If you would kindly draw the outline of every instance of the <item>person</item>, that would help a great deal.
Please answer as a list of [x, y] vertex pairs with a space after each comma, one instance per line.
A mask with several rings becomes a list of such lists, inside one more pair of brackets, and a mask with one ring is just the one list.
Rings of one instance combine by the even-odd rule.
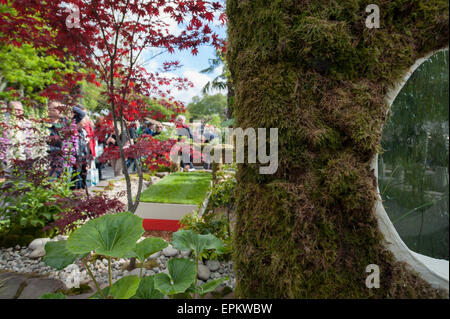
[[9, 107], [12, 111], [10, 112], [15, 115], [15, 121], [10, 116], [10, 128], [8, 131], [8, 138], [11, 143], [11, 147], [8, 148], [7, 157], [9, 163], [12, 159], [25, 160], [35, 158], [40, 154], [39, 149], [36, 144], [39, 142], [39, 138], [34, 134], [33, 125], [31, 121], [24, 117], [24, 111], [22, 103], [19, 101], [9, 101]]
[[[48, 148], [47, 152], [50, 157], [50, 176], [57, 178], [61, 175], [63, 168], [61, 164], [61, 161], [63, 153], [63, 141], [62, 130], [69, 127], [71, 123], [76, 122], [78, 118], [80, 122], [85, 115], [85, 112], [80, 108], [76, 106], [72, 107], [73, 118], [70, 120], [66, 117], [62, 117], [62, 110], [64, 106], [60, 101], [50, 101], [48, 108], [48, 113], [51, 124], [49, 128], [50, 132], [48, 142], [47, 141]], [[73, 134], [77, 134], [75, 131]]]
[[154, 127], [154, 124], [153, 124], [149, 122], [144, 122], [145, 126], [142, 132], [142, 134], [150, 135], [153, 136], [154, 132], [152, 128]]
[[[121, 158], [116, 159], [112, 159], [111, 161], [111, 165], [113, 169], [114, 173], [114, 177], [122, 176], [123, 175]], [[117, 138], [115, 134], [110, 134], [106, 139], [106, 143], [108, 147], [118, 147], [117, 140]], [[117, 127], [119, 134], [119, 138], [122, 138], [121, 125], [120, 127], [120, 123]]]
[[162, 131], [162, 127], [161, 125], [157, 125], [155, 131], [156, 132], [153, 132], [152, 136], [156, 136], [160, 135]]
[[[179, 115], [176, 120], [175, 124], [177, 129], [178, 141], [179, 142], [181, 141], [182, 137], [186, 137], [191, 140], [193, 137], [192, 131], [190, 130], [189, 126], [185, 124], [186, 119], [183, 115]], [[184, 162], [183, 159], [183, 155], [179, 166], [185, 170], [192, 171], [194, 170], [193, 159], [193, 151], [189, 144], [190, 153], [189, 158], [189, 162]]]
[[100, 181], [105, 180], [103, 177], [102, 171], [103, 167], [103, 163], [99, 161], [99, 157], [103, 154], [104, 148], [106, 143], [105, 136], [101, 134], [99, 134], [102, 130], [102, 128], [104, 120], [104, 116], [100, 116], [97, 120], [95, 124], [94, 131], [96, 140], [95, 159], [95, 165], [99, 173], [99, 179]]
[[78, 131], [77, 140], [77, 146], [76, 162], [74, 166], [74, 170], [79, 174], [73, 179], [76, 181], [74, 188], [75, 190], [87, 188], [87, 173], [90, 168], [90, 163], [91, 155], [90, 151], [89, 144], [88, 134], [85, 129], [88, 118], [87, 116], [82, 117], [77, 115], [74, 116], [77, 126], [77, 133]]

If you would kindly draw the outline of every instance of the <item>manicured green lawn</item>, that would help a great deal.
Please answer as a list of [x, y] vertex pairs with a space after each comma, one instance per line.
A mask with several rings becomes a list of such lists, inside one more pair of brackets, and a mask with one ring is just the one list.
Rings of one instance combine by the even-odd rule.
[[205, 172], [181, 172], [179, 173], [174, 173], [164, 178], [156, 184], [152, 185], [141, 194], [141, 201], [144, 202], [163, 203], [186, 204], [198, 205], [204, 200], [210, 185], [212, 174]]

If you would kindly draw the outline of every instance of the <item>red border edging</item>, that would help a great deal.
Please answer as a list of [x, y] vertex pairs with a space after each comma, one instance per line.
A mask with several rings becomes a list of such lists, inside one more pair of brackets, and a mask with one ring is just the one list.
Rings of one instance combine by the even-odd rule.
[[177, 231], [181, 226], [178, 220], [174, 220], [154, 219], [144, 219], [143, 222], [143, 226], [146, 231], [154, 230], [163, 231]]

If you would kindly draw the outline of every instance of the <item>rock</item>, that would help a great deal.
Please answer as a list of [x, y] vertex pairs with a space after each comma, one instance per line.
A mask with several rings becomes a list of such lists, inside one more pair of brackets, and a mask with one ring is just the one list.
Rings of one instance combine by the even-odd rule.
[[210, 275], [210, 271], [207, 266], [203, 265], [204, 264], [199, 264], [198, 267], [198, 275], [197, 275], [199, 279], [205, 281], [209, 279]]
[[220, 263], [218, 261], [214, 260], [209, 260], [206, 262], [206, 266], [207, 266], [209, 270], [213, 272], [218, 270], [220, 267]]
[[160, 258], [161, 252], [157, 252], [153, 254], [148, 257], [152, 259], [157, 259], [159, 256]]
[[169, 172], [157, 172], [155, 175], [160, 178], [163, 178], [169, 175]]
[[181, 253], [180, 253], [182, 257], [189, 257], [191, 255], [191, 251], [190, 250], [188, 251], [181, 251]]
[[71, 272], [75, 271], [76, 272], [80, 272], [80, 267], [78, 265], [74, 264], [71, 264], [67, 266], [64, 270], [66, 272]]
[[219, 278], [222, 276], [218, 273], [214, 272], [212, 273], [211, 274], [211, 278], [214, 279]]
[[45, 256], [45, 249], [43, 247], [39, 247], [34, 250], [33, 251], [29, 256], [31, 258], [39, 258]]
[[21, 249], [20, 245], [16, 245], [15, 248], [16, 250], [20, 250]]
[[28, 248], [32, 250], [36, 250], [38, 248], [45, 248], [45, 244], [50, 241], [50, 238], [39, 238], [34, 240], [29, 244]]
[[164, 256], [169, 257], [173, 257], [177, 255], [178, 254], [178, 250], [173, 248], [172, 246], [169, 246], [165, 248], [162, 252]]

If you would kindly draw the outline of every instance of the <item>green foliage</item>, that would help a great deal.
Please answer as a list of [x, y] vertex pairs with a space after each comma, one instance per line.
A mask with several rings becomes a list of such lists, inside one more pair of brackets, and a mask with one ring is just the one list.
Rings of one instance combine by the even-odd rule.
[[[206, 95], [201, 98], [197, 96], [193, 98], [191, 103], [188, 105], [188, 109], [191, 116], [191, 118], [199, 120], [204, 118], [209, 122], [214, 119], [218, 127], [221, 121], [225, 120], [225, 111], [227, 106], [227, 102], [226, 97], [222, 94], [219, 93], [214, 95]], [[219, 118], [216, 118], [218, 114]]]
[[185, 251], [190, 251], [191, 249], [195, 256], [199, 256], [204, 250], [213, 249], [222, 249], [223, 245], [222, 241], [213, 235], [209, 234], [205, 235], [197, 234], [190, 230], [180, 230], [173, 234], [172, 241], [174, 248]]
[[71, 253], [66, 247], [67, 240], [62, 240], [54, 242], [46, 242], [45, 248], [46, 254], [44, 258], [44, 263], [49, 266], [58, 270], [61, 270], [73, 263], [77, 260], [86, 257], [88, 253], [82, 255], [76, 254]]
[[230, 73], [228, 69], [226, 60], [224, 54], [220, 51], [216, 51], [216, 57], [212, 59], [209, 59], [209, 67], [201, 71], [201, 73], [212, 73], [219, 67], [223, 65], [222, 73], [206, 84], [202, 90], [202, 94], [207, 94], [211, 89], [220, 90], [225, 90], [230, 82]]
[[112, 215], [105, 215], [99, 218], [89, 221], [70, 235], [66, 246], [69, 251], [75, 254], [84, 254], [94, 251], [98, 254], [120, 258], [128, 257], [130, 252], [135, 248], [136, 242], [142, 235], [144, 231], [142, 224], [142, 219], [128, 212], [123, 212]]
[[157, 114], [164, 116], [163, 118], [159, 119], [160, 121], [167, 122], [171, 120], [172, 116], [177, 114], [172, 110], [162, 105], [156, 101], [152, 99], [147, 99], [147, 109], [156, 115]]
[[[62, 208], [57, 202], [58, 198], [67, 197], [71, 194], [70, 186], [73, 184], [69, 182], [70, 178], [68, 174], [56, 181], [47, 176], [38, 183], [32, 180], [28, 180], [24, 177], [19, 175], [14, 179], [0, 183], [0, 201], [2, 201], [0, 208], [0, 245], [8, 246], [18, 244], [26, 245], [27, 243], [23, 237], [27, 235], [37, 236], [35, 235], [48, 236], [53, 234], [52, 230], [45, 232], [42, 229], [57, 219], [57, 214], [61, 212]], [[13, 235], [17, 235], [22, 238], [17, 241], [13, 239]]]
[[39, 299], [66, 299], [66, 295], [60, 292], [56, 293], [46, 293], [39, 297]]
[[102, 110], [110, 108], [109, 107], [106, 96], [100, 93], [106, 91], [104, 84], [99, 87], [95, 84], [85, 81], [84, 79], [81, 83], [83, 96], [82, 100], [82, 104], [90, 111], [100, 113]]
[[[232, 244], [229, 214], [234, 207], [235, 201], [235, 193], [236, 180], [234, 174], [225, 173], [224, 171], [218, 171], [217, 177], [219, 181], [212, 187], [207, 208], [201, 217], [196, 210], [190, 214], [185, 215], [180, 221], [184, 229], [193, 231], [199, 234], [212, 234], [224, 242], [224, 246], [216, 250], [207, 250], [201, 254], [201, 258], [208, 259], [220, 259], [229, 258], [232, 252]], [[233, 166], [227, 167], [225, 168], [230, 168]]]
[[236, 183], [236, 179], [233, 173], [230, 177], [225, 177], [225, 173], [222, 171], [220, 171], [216, 174], [219, 180], [214, 186], [211, 191], [208, 206], [212, 208], [230, 208], [230, 209], [234, 206], [235, 202], [235, 195], [234, 195]]
[[223, 246], [216, 250], [205, 250], [198, 256], [202, 259], [225, 259], [229, 258], [232, 252], [232, 243], [230, 233], [230, 222], [224, 214], [217, 214], [212, 211], [207, 211], [201, 217], [196, 210], [195, 212], [185, 215], [180, 221], [184, 230], [191, 230], [196, 233], [205, 235], [210, 234], [215, 236], [223, 242]]
[[[126, 276], [113, 283], [112, 279], [110, 262], [112, 257], [128, 258], [136, 257], [143, 262], [149, 255], [162, 249], [167, 246], [166, 242], [158, 238], [148, 238], [139, 243], [135, 243], [143, 235], [142, 219], [128, 212], [111, 215], [106, 215], [88, 222], [70, 235], [67, 241], [62, 241], [54, 243], [48, 243], [45, 248], [47, 254], [44, 261], [47, 265], [61, 270], [78, 259], [83, 259], [85, 265], [97, 288], [97, 292], [90, 297], [90, 299], [159, 299], [167, 295], [174, 298], [180, 294], [198, 293], [202, 295], [214, 289], [225, 279], [217, 280], [199, 287], [196, 286], [198, 258], [198, 253], [202, 253], [206, 249], [212, 249], [219, 248], [223, 245], [220, 240], [211, 235], [197, 235], [189, 231], [179, 231], [174, 234], [173, 246], [186, 250], [194, 249], [195, 260], [172, 258], [168, 263], [168, 273], [161, 273], [151, 276]], [[89, 265], [89, 254], [94, 251], [103, 255], [108, 259], [109, 286], [101, 289], [91, 271]]]
[[135, 295], [130, 299], [161, 299], [165, 296], [160, 291], [155, 288], [154, 280], [154, 276], [146, 276], [141, 279], [138, 289], [137, 288]]
[[133, 296], [134, 296], [139, 286], [141, 280], [138, 276], [134, 275], [132, 276], [126, 276], [113, 283], [109, 291], [109, 295], [115, 299], [129, 299]]
[[168, 243], [163, 240], [164, 239], [158, 238], [147, 238], [137, 244], [133, 250], [133, 252], [135, 256], [139, 261], [143, 262], [151, 255], [157, 252], [162, 250], [168, 246]]
[[193, 283], [197, 277], [196, 265], [193, 261], [186, 259], [175, 258], [171, 258], [167, 264], [168, 270], [168, 274], [164, 273], [159, 273], [155, 275], [154, 280], [155, 287], [165, 295], [175, 295], [180, 293], [184, 293]]
[[[45, 98], [39, 96], [39, 93], [48, 85], [58, 83], [64, 73], [72, 72], [74, 66], [74, 62], [66, 61], [63, 62], [54, 56], [48, 54], [41, 49], [36, 49], [32, 46], [28, 44], [24, 44], [20, 47], [9, 45], [0, 45], [0, 99], [12, 100], [15, 91], [23, 92], [24, 96], [28, 97], [41, 103], [45, 102]], [[13, 87], [14, 91], [5, 91], [9, 87]]]
[[205, 283], [200, 286], [199, 285], [196, 289], [196, 292], [202, 297], [206, 295], [206, 294], [215, 290], [220, 284], [226, 280], [228, 280], [228, 277], [224, 277], [222, 278], [218, 278]]

